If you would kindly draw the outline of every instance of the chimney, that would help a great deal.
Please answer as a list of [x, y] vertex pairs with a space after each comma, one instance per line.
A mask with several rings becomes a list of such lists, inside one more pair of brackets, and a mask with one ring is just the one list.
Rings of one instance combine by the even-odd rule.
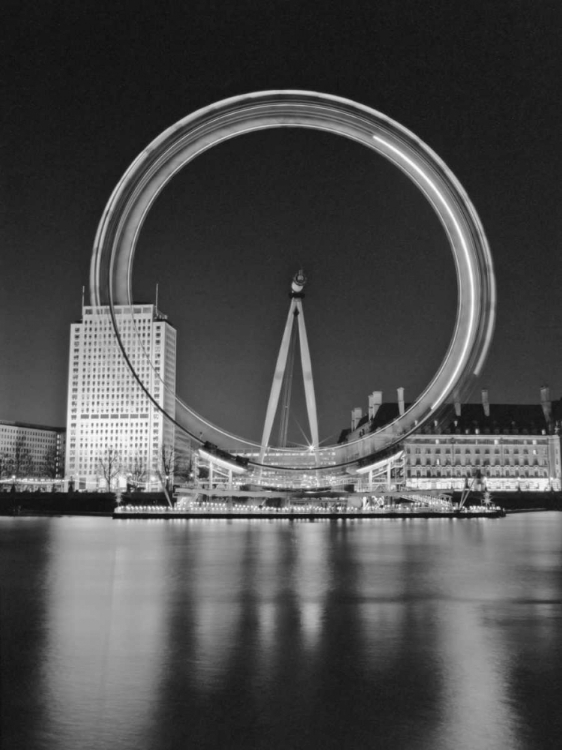
[[398, 403], [399, 415], [401, 416], [403, 415], [405, 410], [404, 397], [404, 389], [403, 387], [399, 387], [398, 389], [397, 387]]
[[374, 419], [379, 408], [382, 403], [382, 391], [375, 391], [368, 396], [369, 402], [369, 412], [368, 410], [369, 420]]
[[482, 403], [485, 417], [490, 417], [490, 407], [488, 393], [488, 389], [482, 389]]
[[550, 427], [552, 420], [552, 404], [550, 396], [550, 390], [548, 386], [543, 386], [540, 391], [541, 395], [541, 404], [544, 416], [548, 426]]
[[355, 407], [351, 412], [351, 430], [353, 431], [357, 428], [358, 424], [362, 417], [363, 413], [361, 407]]

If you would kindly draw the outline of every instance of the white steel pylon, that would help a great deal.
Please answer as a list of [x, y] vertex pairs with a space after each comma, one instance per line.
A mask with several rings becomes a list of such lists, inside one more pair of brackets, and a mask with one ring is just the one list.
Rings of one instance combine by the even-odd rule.
[[310, 354], [306, 332], [302, 302], [304, 296], [303, 289], [306, 283], [305, 273], [301, 269], [293, 279], [291, 286], [291, 303], [277, 361], [270, 395], [265, 420], [260, 453], [260, 463], [262, 463], [268, 446], [287, 364], [287, 359], [293, 326], [296, 317], [297, 320], [306, 403], [312, 442], [311, 449], [317, 451], [319, 443], [317, 415]]

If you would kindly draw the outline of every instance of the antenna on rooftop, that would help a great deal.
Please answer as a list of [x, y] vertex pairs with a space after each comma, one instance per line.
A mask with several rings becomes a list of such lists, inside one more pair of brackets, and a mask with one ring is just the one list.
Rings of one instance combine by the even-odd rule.
[[157, 282], [156, 284], [156, 288], [155, 307], [157, 313], [158, 311], [158, 300], [159, 286]]

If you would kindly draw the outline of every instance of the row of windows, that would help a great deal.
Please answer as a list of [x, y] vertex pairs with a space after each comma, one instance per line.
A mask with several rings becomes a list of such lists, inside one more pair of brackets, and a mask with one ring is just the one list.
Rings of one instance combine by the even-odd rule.
[[[155, 308], [152, 305], [148, 306], [135, 306], [131, 307], [130, 305], [117, 305], [113, 308], [116, 315], [123, 314], [152, 314]], [[88, 306], [84, 308], [84, 313], [87, 315], [94, 315], [95, 317], [110, 316], [110, 312], [109, 307], [100, 307]]]
[[498, 459], [494, 459], [490, 460], [486, 459], [482, 460], [478, 458], [471, 460], [455, 460], [454, 462], [449, 459], [442, 460], [438, 459], [432, 460], [428, 458], [418, 459], [413, 462], [415, 466], [424, 465], [448, 466], [453, 465], [457, 466], [464, 465], [486, 466], [493, 465], [521, 465], [525, 466], [532, 465], [546, 465], [546, 459], [542, 458], [526, 459], [521, 460], [513, 459], [509, 459], [502, 461]]
[[[548, 475], [547, 471], [534, 468], [536, 469], [526, 469], [522, 471], [512, 469], [508, 469], [504, 471], [492, 470], [483, 476], [498, 477], [544, 477]], [[457, 477], [459, 478], [466, 477], [466, 473], [459, 470], [453, 470], [449, 472], [445, 472], [439, 469], [424, 470], [416, 469], [411, 472], [409, 476], [416, 477]]]
[[39, 437], [39, 438], [46, 437], [53, 435], [54, 434], [59, 434], [53, 430], [35, 430], [31, 428], [27, 428], [15, 425], [8, 426], [0, 426], [0, 433], [11, 433], [24, 434], [28, 436]]
[[[462, 443], [469, 442], [476, 445], [497, 445], [501, 444], [518, 445], [522, 444], [527, 445], [529, 444], [536, 445], [538, 440], [534, 439], [530, 440], [526, 439], [516, 439], [503, 437], [491, 439], [482, 438], [466, 440], [461, 440]], [[460, 438], [448, 438], [444, 440], [441, 438], [430, 438], [424, 439], [416, 436], [412, 440], [417, 444], [433, 444], [437, 445], [445, 443], [458, 442]]]
[[23, 438], [27, 441], [34, 442], [44, 442], [42, 443], [52, 442], [56, 440], [57, 434], [53, 434], [46, 436], [36, 436], [28, 433], [22, 432], [8, 432], [0, 436], [0, 439], [7, 440], [15, 440]]
[[[453, 449], [449, 448], [442, 449], [440, 448], [416, 448], [414, 451], [415, 454], [425, 454], [438, 455], [442, 453], [447, 455], [452, 453]], [[487, 448], [482, 451], [478, 448], [466, 447], [463, 449], [455, 446], [454, 451], [455, 454], [460, 454], [464, 451], [465, 455], [472, 453], [476, 455], [485, 454], [491, 454], [491, 449]], [[514, 454], [519, 454], [520, 448], [515, 448], [511, 449], [506, 447], [503, 451], [498, 448], [493, 449], [494, 455], [499, 455], [502, 451], [506, 456], [511, 452]], [[525, 448], [520, 451], [524, 455], [529, 455], [529, 448]], [[533, 455], [538, 455], [538, 449], [531, 449]], [[542, 447], [542, 452], [546, 452], [546, 447]], [[410, 448], [409, 452], [412, 452]]]

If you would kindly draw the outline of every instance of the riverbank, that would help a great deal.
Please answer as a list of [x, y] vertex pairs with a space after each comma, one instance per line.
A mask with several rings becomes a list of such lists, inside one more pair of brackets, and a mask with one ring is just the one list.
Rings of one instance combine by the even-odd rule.
[[[113, 493], [45, 493], [1, 492], [0, 497], [0, 516], [32, 516], [73, 515], [112, 516], [117, 506], [116, 497]], [[492, 498], [493, 503], [504, 509], [508, 513], [520, 513], [546, 511], [562, 511], [562, 493], [558, 492], [537, 493], [523, 492], [495, 493]], [[136, 493], [121, 496], [122, 505], [162, 507], [168, 505], [164, 493]], [[479, 495], [471, 494], [468, 500], [469, 505], [477, 504], [480, 500]], [[257, 518], [256, 512], [248, 506], [248, 517]], [[453, 500], [458, 503], [461, 497], [461, 493], [453, 493]], [[404, 517], [412, 517], [412, 511], [404, 511]], [[398, 514], [389, 510], [389, 516], [396, 518]], [[210, 513], [206, 512], [201, 515], [206, 518], [212, 517]], [[428, 517], [435, 517], [435, 513], [428, 513]], [[345, 517], [351, 517], [351, 513], [346, 512]], [[334, 513], [334, 518], [343, 515]], [[168, 510], [165, 517], [171, 517]], [[272, 517], [268, 510], [266, 517]]]
[[268, 509], [218, 511], [210, 510], [179, 511], [165, 508], [150, 510], [141, 510], [130, 507], [116, 509], [113, 518], [119, 520], [205, 520], [211, 519], [232, 520], [302, 520], [307, 521], [369, 519], [455, 519], [500, 518], [505, 517], [506, 513], [503, 509], [496, 508], [492, 509], [480, 508], [455, 511], [434, 510], [415, 508], [411, 510], [395, 509], [380, 509], [367, 511], [351, 510], [330, 511], [326, 510], [317, 510], [310, 512], [304, 510]]
[[[492, 493], [492, 502], [506, 510], [509, 513], [536, 511], [551, 511], [553, 510], [562, 511], [562, 492], [530, 492], [514, 491], [512, 492], [502, 492]], [[471, 493], [467, 502], [473, 504], [480, 501], [481, 493]], [[452, 500], [457, 503], [461, 500], [462, 493], [454, 492]]]
[[112, 516], [116, 505], [116, 498], [114, 493], [93, 493], [29, 492], [2, 492], [0, 496], [0, 516], [45, 516], [58, 515], [85, 516], [89, 515], [100, 516]]

